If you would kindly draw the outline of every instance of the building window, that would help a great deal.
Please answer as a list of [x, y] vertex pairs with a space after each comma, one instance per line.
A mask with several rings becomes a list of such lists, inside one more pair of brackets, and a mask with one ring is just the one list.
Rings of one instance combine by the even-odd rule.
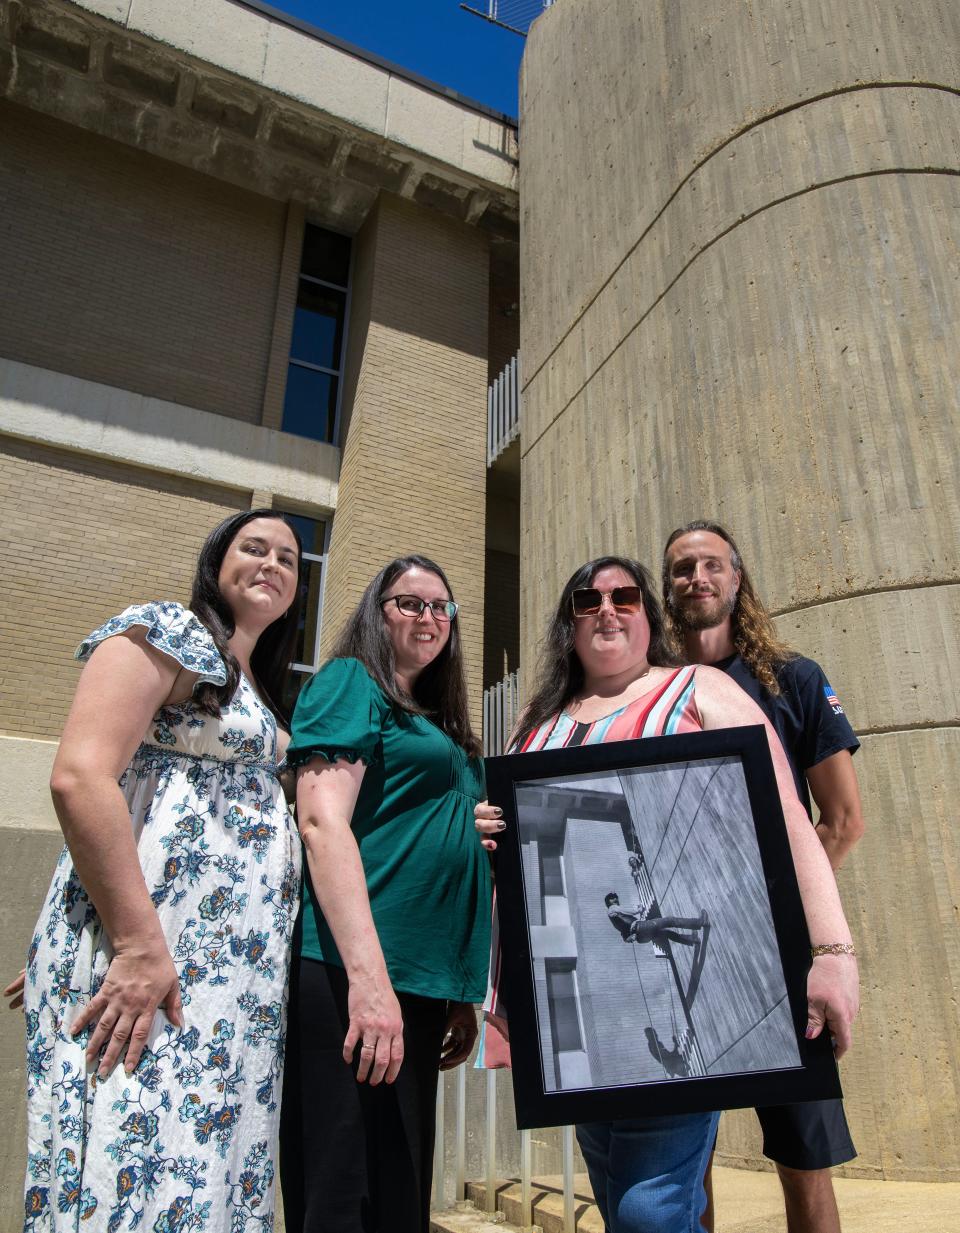
[[347, 314], [351, 240], [347, 237], [307, 224], [305, 229], [282, 422], [283, 431], [318, 440], [333, 442], [337, 435]]
[[580, 1022], [574, 960], [546, 960], [547, 991], [554, 1048], [557, 1053], [583, 1050], [583, 1039]]
[[299, 632], [285, 702], [291, 710], [304, 683], [319, 667], [324, 582], [330, 530], [329, 522], [283, 511], [283, 515], [296, 529], [301, 539], [303, 550], [300, 582], [302, 603]]

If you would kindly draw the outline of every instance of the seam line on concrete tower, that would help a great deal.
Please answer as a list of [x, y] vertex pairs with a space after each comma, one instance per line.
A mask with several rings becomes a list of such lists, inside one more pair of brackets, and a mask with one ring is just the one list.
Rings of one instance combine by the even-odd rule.
[[960, 97], [960, 88], [929, 82], [899, 81], [878, 81], [856, 84], [837, 90], [823, 92], [770, 111], [738, 129], [695, 163], [681, 179], [645, 228], [589, 299], [574, 317], [568, 327], [536, 368], [524, 377], [521, 388], [525, 390], [538, 375], [583, 318], [615, 276], [626, 263], [664, 214], [673, 201], [692, 178], [729, 145], [761, 125], [797, 110], [827, 99], [864, 91], [908, 88], [938, 91]]
[[911, 582], [906, 582], [877, 587], [852, 590], [844, 594], [819, 598], [776, 609], [771, 609], [771, 616], [780, 617], [822, 606], [862, 597], [906, 591], [914, 591], [949, 586], [960, 586], [960, 578], [944, 578]]
[[854, 173], [818, 182], [771, 200], [754, 210], [739, 216], [734, 222], [724, 228], [698, 249], [649, 305], [637, 320], [546, 424], [541, 431], [522, 452], [522, 457], [526, 457], [599, 373], [666, 297], [700, 257], [742, 225], [780, 205], [820, 190], [846, 183], [886, 176], [913, 175], [940, 175], [960, 178], [960, 168], [912, 167], [895, 167]]
[[903, 725], [879, 725], [854, 729], [855, 735], [862, 736], [882, 735], [933, 730], [960, 730], [960, 726], [955, 719], [942, 721], [929, 721]]

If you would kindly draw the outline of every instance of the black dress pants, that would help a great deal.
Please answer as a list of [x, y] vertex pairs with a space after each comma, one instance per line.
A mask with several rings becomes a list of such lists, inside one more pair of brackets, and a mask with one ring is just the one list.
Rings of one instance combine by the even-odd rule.
[[348, 1026], [348, 981], [342, 967], [302, 958], [292, 964], [288, 1031], [280, 1131], [280, 1173], [287, 1233], [428, 1233], [438, 1071], [447, 1010], [446, 1001], [398, 993], [404, 1024], [404, 1061], [394, 1084], [357, 1083], [354, 1065], [343, 1062], [342, 1049]]

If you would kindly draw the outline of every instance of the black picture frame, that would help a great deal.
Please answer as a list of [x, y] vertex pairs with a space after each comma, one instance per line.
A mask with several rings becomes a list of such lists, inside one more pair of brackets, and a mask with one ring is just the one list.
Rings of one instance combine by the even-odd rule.
[[765, 730], [759, 725], [487, 758], [488, 800], [502, 807], [507, 826], [498, 840], [496, 876], [501, 948], [500, 992], [507, 1010], [517, 1125], [526, 1128], [641, 1116], [801, 1102], [841, 1096], [839, 1078], [828, 1033], [806, 1041], [806, 976], [810, 965], [809, 940]]

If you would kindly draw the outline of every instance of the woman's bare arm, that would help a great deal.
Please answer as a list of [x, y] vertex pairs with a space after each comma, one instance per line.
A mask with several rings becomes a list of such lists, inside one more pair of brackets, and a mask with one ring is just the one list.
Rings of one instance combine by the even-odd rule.
[[317, 756], [299, 770], [297, 792], [298, 823], [305, 847], [311, 881], [325, 919], [332, 933], [349, 980], [349, 1026], [343, 1049], [344, 1061], [351, 1062], [358, 1042], [362, 1045], [357, 1080], [394, 1082], [403, 1060], [402, 1014], [390, 980], [372, 916], [361, 857], [351, 824], [365, 769], [363, 763], [339, 759], [331, 764]]
[[74, 1019], [70, 1029], [75, 1035], [97, 1019], [86, 1050], [91, 1065], [104, 1047], [99, 1071], [106, 1075], [127, 1046], [125, 1068], [129, 1074], [139, 1061], [155, 1011], [162, 1006], [173, 1023], [180, 1025], [182, 1018], [177, 975], [140, 867], [127, 804], [118, 785], [154, 714], [184, 681], [176, 663], [147, 644], [144, 629], [135, 628], [102, 642], [83, 669], [50, 777], [54, 805], [78, 875], [102, 922], [115, 952], [102, 987]]

